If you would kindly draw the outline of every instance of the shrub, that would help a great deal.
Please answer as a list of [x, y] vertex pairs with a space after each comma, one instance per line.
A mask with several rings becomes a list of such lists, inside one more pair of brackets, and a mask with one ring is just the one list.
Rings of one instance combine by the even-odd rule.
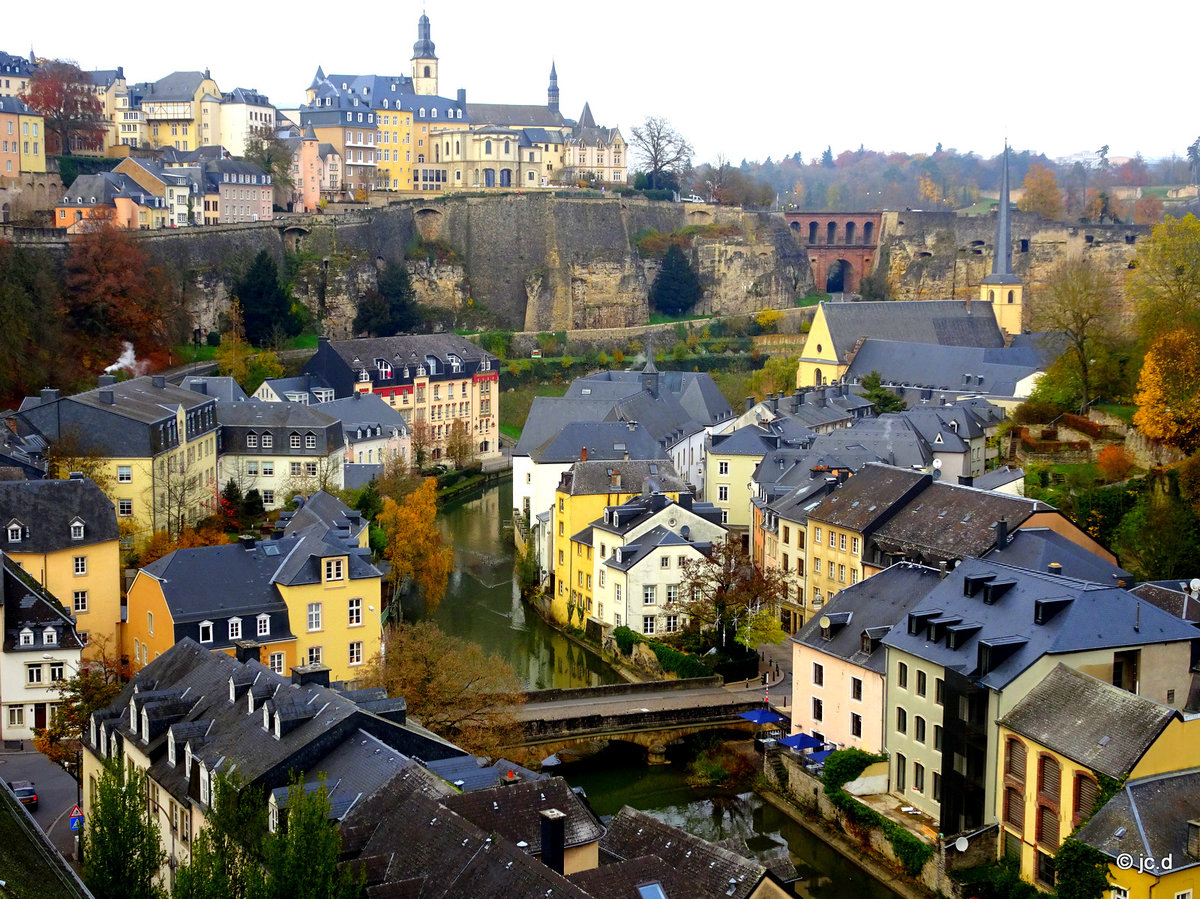
[[1063, 410], [1055, 404], [1045, 401], [1029, 400], [1017, 406], [1013, 413], [1013, 420], [1020, 425], [1051, 422], [1059, 416]]
[[664, 671], [675, 674], [682, 679], [702, 677], [708, 677], [711, 673], [708, 668], [692, 656], [688, 655], [662, 643], [650, 642], [649, 646], [654, 653]]
[[613, 635], [618, 647], [623, 655], [628, 655], [631, 653], [634, 643], [640, 641], [640, 636], [624, 625], [614, 630]]
[[1097, 460], [1097, 467], [1107, 483], [1126, 479], [1133, 467], [1133, 459], [1123, 446], [1113, 445], [1104, 448], [1099, 454]]
[[1097, 439], [1101, 439], [1108, 435], [1109, 429], [1102, 425], [1087, 418], [1070, 413], [1063, 413], [1062, 422], [1066, 426]]

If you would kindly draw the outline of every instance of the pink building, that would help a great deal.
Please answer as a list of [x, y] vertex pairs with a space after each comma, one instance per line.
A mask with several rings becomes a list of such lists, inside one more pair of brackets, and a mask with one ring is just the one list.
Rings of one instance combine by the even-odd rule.
[[270, 175], [253, 163], [232, 159], [219, 159], [206, 162], [204, 169], [205, 188], [204, 215], [206, 224], [222, 224], [273, 220], [273, 187]]

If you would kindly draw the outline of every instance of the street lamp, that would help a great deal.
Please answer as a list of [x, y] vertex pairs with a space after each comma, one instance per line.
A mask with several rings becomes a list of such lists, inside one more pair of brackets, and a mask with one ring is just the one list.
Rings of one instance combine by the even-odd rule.
[[386, 644], [385, 643], [385, 633], [381, 615], [376, 609], [374, 605], [368, 605], [368, 609], [376, 618], [379, 624], [380, 632], [380, 654], [381, 668], [385, 659]]

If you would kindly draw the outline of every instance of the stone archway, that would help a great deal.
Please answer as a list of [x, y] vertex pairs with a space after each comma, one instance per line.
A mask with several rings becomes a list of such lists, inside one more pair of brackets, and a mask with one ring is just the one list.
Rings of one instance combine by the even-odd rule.
[[844, 259], [840, 258], [829, 267], [826, 279], [825, 290], [830, 294], [850, 291], [854, 290], [854, 272], [852, 264]]

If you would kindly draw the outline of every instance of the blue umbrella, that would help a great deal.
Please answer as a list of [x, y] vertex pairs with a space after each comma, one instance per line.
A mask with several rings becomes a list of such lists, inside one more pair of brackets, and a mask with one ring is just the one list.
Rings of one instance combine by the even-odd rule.
[[826, 750], [824, 751], [809, 753], [809, 760], [814, 763], [823, 763], [827, 758], [831, 754], [832, 750]]
[[746, 712], [740, 713], [740, 717], [756, 724], [765, 724], [774, 723], [783, 720], [783, 717], [772, 712], [766, 709], [757, 709]]
[[795, 750], [801, 750], [818, 748], [824, 745], [823, 741], [817, 739], [807, 734], [801, 733], [795, 735], [783, 738], [778, 741], [779, 743]]

